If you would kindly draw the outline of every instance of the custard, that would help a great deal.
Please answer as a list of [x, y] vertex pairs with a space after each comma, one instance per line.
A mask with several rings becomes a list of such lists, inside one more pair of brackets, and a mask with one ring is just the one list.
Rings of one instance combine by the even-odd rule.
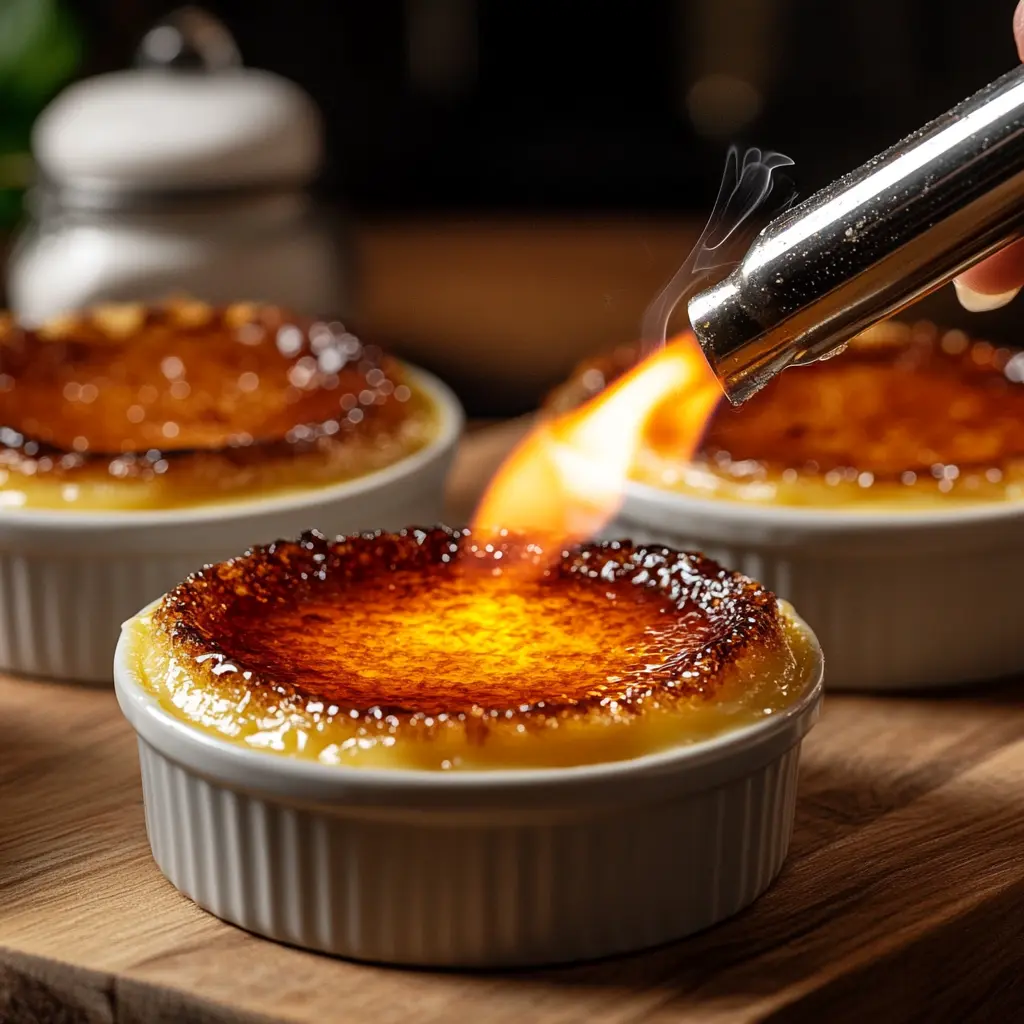
[[620, 760], [695, 742], [780, 712], [805, 693], [815, 658], [806, 632], [769, 590], [700, 556], [616, 543], [588, 546], [550, 558], [540, 545], [508, 536], [477, 543], [468, 532], [433, 528], [328, 541], [316, 534], [266, 547], [196, 573], [128, 625], [129, 660], [139, 680], [167, 711], [200, 729], [252, 749], [334, 765], [450, 770], [567, 766]]
[[[631, 475], [639, 482], [698, 496], [796, 506], [885, 508], [932, 507], [968, 502], [1017, 500], [1024, 495], [1024, 354], [970, 339], [961, 331], [940, 332], [932, 324], [879, 324], [852, 341], [845, 353], [828, 360], [784, 371], [744, 405], [734, 408], [723, 401], [713, 416], [696, 457], [686, 462], [677, 455], [685, 446], [675, 413], [680, 399], [672, 395], [652, 411]], [[638, 349], [627, 347], [583, 365], [549, 401], [551, 410], [560, 411], [589, 399], [636, 362]]]
[[245, 304], [216, 309], [198, 302], [176, 301], [157, 306], [123, 305], [99, 307], [30, 329], [0, 316], [0, 507], [96, 510], [167, 509], [279, 495], [338, 483], [383, 468], [424, 447], [435, 434], [437, 414], [429, 398], [407, 379], [400, 365], [346, 331], [341, 324], [305, 320], [276, 307]]

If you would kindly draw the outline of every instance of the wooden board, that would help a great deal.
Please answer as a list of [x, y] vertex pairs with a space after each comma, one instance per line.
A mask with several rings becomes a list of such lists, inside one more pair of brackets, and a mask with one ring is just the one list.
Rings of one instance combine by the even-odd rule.
[[[470, 974], [393, 970], [344, 962], [276, 945], [219, 922], [173, 891], [150, 859], [145, 833], [134, 738], [109, 691], [0, 678], [0, 1022], [176, 1022], [181, 1021], [428, 1022], [654, 1024], [673, 1022], [1003, 1022], [1024, 1019], [1024, 984], [1020, 981], [1024, 926], [1024, 690], [1012, 682], [951, 695], [884, 698], [829, 696], [822, 721], [806, 743], [795, 836], [789, 861], [776, 885], [749, 911], [699, 937], [640, 955], [560, 970], [523, 973]], [[462, 519], [487, 475], [523, 427], [511, 424], [479, 432], [466, 442], [453, 475], [452, 514]]]

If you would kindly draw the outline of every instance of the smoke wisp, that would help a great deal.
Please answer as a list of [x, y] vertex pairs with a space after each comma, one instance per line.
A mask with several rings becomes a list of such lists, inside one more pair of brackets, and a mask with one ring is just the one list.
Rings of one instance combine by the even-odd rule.
[[710, 217], [701, 235], [687, 258], [648, 308], [643, 319], [641, 336], [645, 355], [664, 344], [673, 312], [684, 298], [688, 298], [703, 286], [711, 272], [736, 265], [770, 212], [779, 213], [793, 202], [796, 194], [791, 182], [775, 173], [781, 168], [792, 166], [794, 162], [784, 154], [752, 148], [747, 149], [741, 160], [738, 148], [730, 147], [720, 188]]

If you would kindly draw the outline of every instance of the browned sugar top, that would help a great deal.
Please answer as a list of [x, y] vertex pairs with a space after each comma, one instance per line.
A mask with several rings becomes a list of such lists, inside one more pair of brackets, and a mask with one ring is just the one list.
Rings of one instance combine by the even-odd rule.
[[752, 647], [776, 647], [782, 635], [775, 597], [758, 584], [699, 555], [619, 544], [591, 545], [560, 556], [551, 567], [539, 547], [508, 537], [487, 547], [467, 534], [439, 528], [328, 541], [312, 533], [296, 543], [281, 542], [195, 574], [168, 595], [154, 617], [177, 653], [208, 686], [238, 687], [239, 678], [256, 698], [321, 702], [331, 714], [423, 716], [464, 715], [479, 711], [508, 714], [602, 707], [637, 708], [651, 695], [713, 698], [724, 670]]
[[[722, 402], [705, 435], [699, 456], [722, 467], [751, 460], [771, 468], [823, 472], [851, 468], [871, 473], [876, 480], [898, 480], [904, 472], [927, 473], [937, 466], [984, 470], [1024, 458], [1024, 357], [982, 341], [971, 341], [960, 331], [939, 332], [932, 324], [888, 324], [876, 329], [836, 358], [783, 372], [739, 409]], [[635, 362], [638, 350], [627, 347], [581, 366], [568, 384], [552, 398], [558, 408], [590, 398]], [[673, 410], [679, 399], [672, 395], [652, 415], [647, 427], [646, 442], [665, 457], [683, 447]]]
[[373, 346], [365, 346], [339, 323], [319, 323], [275, 307], [241, 304], [216, 309], [197, 302], [173, 302], [158, 306], [125, 305], [101, 307], [30, 330], [0, 316], [0, 446], [17, 449], [30, 456], [49, 450], [89, 455], [229, 449], [271, 443], [304, 443], [345, 431], [373, 432], [402, 420], [407, 390], [391, 361]]

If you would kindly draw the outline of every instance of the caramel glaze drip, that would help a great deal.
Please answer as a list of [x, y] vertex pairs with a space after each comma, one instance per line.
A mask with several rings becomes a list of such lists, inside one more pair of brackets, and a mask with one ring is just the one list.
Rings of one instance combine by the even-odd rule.
[[[851, 475], [862, 487], [884, 482], [910, 484], [923, 477], [950, 491], [955, 481], [974, 473], [995, 481], [1004, 467], [1024, 458], [1024, 356], [968, 337], [961, 331], [940, 332], [934, 325], [887, 323], [864, 333], [839, 357], [784, 372], [739, 409], [722, 403], [709, 425], [697, 459], [736, 476], [749, 472], [750, 462], [773, 472], [789, 470], [811, 475]], [[633, 365], [638, 357], [635, 347], [624, 347], [579, 367], [570, 382], [552, 396], [549, 406], [557, 411], [585, 401]], [[669, 457], [676, 444], [672, 399], [668, 400], [651, 415], [645, 442], [656, 451]]]
[[779, 647], [782, 631], [776, 598], [762, 586], [699, 555], [615, 542], [574, 549], [549, 568], [538, 546], [510, 536], [479, 546], [468, 532], [437, 528], [353, 537], [331, 542], [312, 532], [297, 542], [280, 542], [194, 574], [166, 596], [154, 615], [154, 627], [169, 639], [176, 658], [202, 686], [274, 708], [322, 709], [325, 716], [348, 716], [376, 729], [456, 718], [486, 730], [489, 718], [538, 725], [553, 716], [638, 713], [648, 701], [714, 700], [726, 670], [744, 654]]
[[216, 309], [198, 302], [176, 301], [157, 306], [125, 305], [100, 307], [30, 329], [0, 316], [0, 465], [33, 476], [49, 473], [73, 479], [75, 469], [105, 467], [113, 478], [147, 478], [174, 468], [177, 461], [213, 452], [237, 466], [272, 457], [310, 451], [346, 436], [372, 437], [393, 431], [407, 414], [405, 406], [411, 394], [394, 363], [337, 324], [317, 323], [272, 306], [241, 304]]

